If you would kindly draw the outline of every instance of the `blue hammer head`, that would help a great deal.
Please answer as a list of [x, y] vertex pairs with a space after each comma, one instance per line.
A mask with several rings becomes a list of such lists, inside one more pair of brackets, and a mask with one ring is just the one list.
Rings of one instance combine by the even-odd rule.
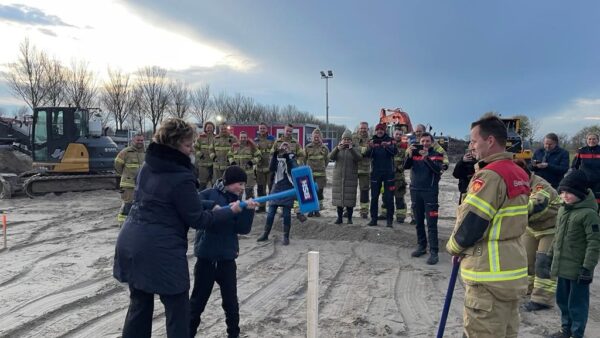
[[299, 166], [291, 170], [292, 178], [301, 214], [315, 211], [319, 211], [320, 207], [317, 192], [317, 187], [314, 181], [312, 171], [309, 166]]

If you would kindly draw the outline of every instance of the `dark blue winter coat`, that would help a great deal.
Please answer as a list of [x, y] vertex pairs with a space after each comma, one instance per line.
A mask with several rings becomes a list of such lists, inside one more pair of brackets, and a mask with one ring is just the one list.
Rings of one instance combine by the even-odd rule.
[[437, 152], [431, 147], [429, 147], [427, 156], [422, 156], [418, 154], [411, 154], [405, 159], [404, 169], [411, 169], [410, 177], [411, 177], [410, 190], [439, 192], [439, 184], [443, 162], [443, 155]]
[[[389, 174], [393, 175], [395, 171], [394, 158], [397, 152], [397, 148], [392, 138], [386, 134], [381, 138], [374, 135], [369, 143], [367, 150], [364, 155], [366, 157], [370, 157], [372, 162], [371, 169], [371, 174]], [[387, 142], [389, 145], [382, 145], [383, 142]]]
[[552, 187], [556, 189], [569, 168], [569, 152], [557, 146], [550, 151], [547, 151], [543, 148], [536, 150], [533, 155], [532, 161], [538, 161], [539, 163], [546, 162], [548, 163], [548, 167], [542, 169], [530, 165], [530, 170], [550, 183]]
[[171, 295], [188, 291], [190, 286], [187, 253], [188, 243], [187, 234], [190, 227], [212, 231], [221, 231], [220, 226], [233, 217], [231, 209], [222, 209], [215, 211], [203, 210], [202, 202], [196, 189], [196, 179], [193, 166], [188, 156], [173, 148], [152, 142], [148, 148], [145, 159], [145, 163], [138, 174], [134, 201], [130, 212], [118, 236], [114, 260], [113, 275], [119, 281], [128, 283], [135, 288], [149, 293]]
[[[197, 257], [205, 259], [218, 261], [225, 260], [232, 260], [238, 257], [239, 249], [238, 234], [247, 234], [251, 231], [254, 215], [254, 210], [249, 209], [245, 209], [240, 213], [218, 225], [223, 231], [217, 233], [205, 230], [197, 230], [194, 248], [194, 252]], [[229, 203], [237, 201], [239, 197], [225, 189], [222, 179], [219, 179], [213, 188], [207, 189], [200, 193], [200, 197], [204, 200], [209, 200], [213, 201], [220, 206], [227, 206]]]

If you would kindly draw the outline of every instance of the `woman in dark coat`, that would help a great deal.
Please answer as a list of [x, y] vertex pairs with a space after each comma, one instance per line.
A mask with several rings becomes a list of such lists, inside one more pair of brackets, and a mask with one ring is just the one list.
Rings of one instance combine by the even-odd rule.
[[353, 209], [356, 205], [356, 200], [358, 180], [358, 162], [362, 158], [358, 147], [353, 146], [352, 141], [352, 133], [347, 129], [342, 136], [342, 140], [338, 146], [330, 153], [329, 158], [335, 162], [332, 190], [332, 204], [337, 207], [337, 219], [334, 224], [342, 224], [343, 208], [346, 207], [347, 209], [348, 224], [352, 224], [352, 217]]
[[187, 235], [189, 227], [218, 232], [220, 224], [233, 217], [234, 213], [240, 213], [239, 201], [229, 207], [213, 211], [205, 210], [197, 192], [197, 182], [190, 156], [193, 152], [194, 127], [180, 119], [173, 118], [163, 121], [147, 151], [144, 165], [138, 174], [134, 202], [131, 210], [120, 232], [117, 240], [113, 273], [114, 277], [121, 282], [128, 283], [130, 291], [130, 303], [123, 329], [123, 337], [151, 337], [154, 300], [154, 294], [158, 294], [165, 308], [168, 338], [189, 337], [189, 291], [190, 284], [187, 254], [188, 242]]

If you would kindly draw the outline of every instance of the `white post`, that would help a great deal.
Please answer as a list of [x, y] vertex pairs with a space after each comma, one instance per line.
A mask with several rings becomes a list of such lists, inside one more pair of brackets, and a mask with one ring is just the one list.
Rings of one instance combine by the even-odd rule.
[[307, 299], [307, 338], [316, 338], [319, 336], [318, 331], [318, 294], [319, 272], [319, 251], [310, 251], [308, 254], [308, 276]]

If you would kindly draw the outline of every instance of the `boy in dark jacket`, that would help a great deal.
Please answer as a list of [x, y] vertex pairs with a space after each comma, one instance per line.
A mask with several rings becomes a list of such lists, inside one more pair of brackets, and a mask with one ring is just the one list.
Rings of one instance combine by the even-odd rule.
[[[439, 249], [437, 224], [439, 203], [438, 205], [439, 183], [443, 166], [443, 155], [434, 150], [432, 145], [434, 140], [432, 135], [428, 133], [423, 133], [420, 138], [420, 142], [422, 149], [418, 150], [414, 144], [409, 147], [410, 153], [405, 162], [404, 169], [411, 169], [411, 180], [410, 187], [413, 215], [416, 221], [416, 229], [418, 240], [418, 246], [416, 250], [412, 252], [411, 257], [420, 257], [426, 253], [427, 243], [429, 241], [430, 256], [427, 261], [427, 264], [433, 265], [438, 263], [439, 259], [438, 254]], [[425, 220], [427, 220], [427, 236], [425, 230]]]
[[549, 264], [548, 259], [544, 262], [536, 262], [545, 267], [540, 273], [542, 278], [553, 277], [558, 277], [557, 284], [556, 301], [561, 313], [561, 331], [550, 336], [555, 338], [568, 337], [583, 338], [589, 311], [589, 286], [593, 278], [593, 272], [598, 261], [600, 250], [600, 218], [594, 196], [588, 186], [586, 175], [581, 171], [573, 171], [564, 178], [559, 184], [558, 191], [565, 204], [559, 209], [556, 234], [551, 248], [547, 255], [551, 260], [551, 271], [547, 271]]
[[[201, 317], [210, 296], [215, 281], [219, 284], [222, 298], [222, 306], [225, 312], [228, 337], [238, 337], [240, 332], [239, 325], [239, 306], [237, 296], [237, 281], [235, 260], [238, 256], [239, 250], [238, 234], [248, 234], [251, 230], [254, 214], [254, 210], [259, 204], [250, 199], [246, 201], [248, 205], [243, 211], [231, 219], [218, 225], [225, 230], [219, 233], [205, 231], [201, 230], [197, 231], [194, 249], [197, 260], [194, 270], [194, 285], [190, 301], [190, 337], [194, 337], [201, 321]], [[238, 166], [234, 165], [229, 167], [224, 171], [223, 178], [218, 180], [213, 188], [204, 190], [200, 194], [202, 200], [215, 202], [215, 208], [226, 206], [237, 201], [244, 191], [247, 178], [245, 171]]]

